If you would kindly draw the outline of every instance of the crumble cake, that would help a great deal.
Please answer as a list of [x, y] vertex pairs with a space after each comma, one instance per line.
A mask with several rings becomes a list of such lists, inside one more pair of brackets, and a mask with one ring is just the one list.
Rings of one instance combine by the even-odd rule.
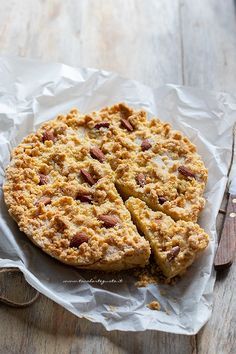
[[4, 188], [5, 201], [9, 209], [10, 215], [16, 220], [20, 229], [38, 246], [47, 253], [65, 263], [82, 268], [114, 271], [139, 266], [144, 266], [148, 261], [150, 253], [149, 243], [143, 237], [139, 235], [135, 226], [131, 221], [130, 216], [114, 186], [114, 173], [106, 162], [96, 158], [96, 149], [84, 140], [79, 139], [76, 132], [60, 121], [52, 121], [42, 126], [36, 134], [29, 135], [18, 147], [13, 150], [11, 163], [7, 170]]
[[121, 197], [126, 199], [132, 196], [144, 201], [151, 209], [161, 211], [176, 220], [196, 221], [205, 203], [203, 194], [207, 179], [207, 171], [193, 144], [179, 132], [172, 130], [170, 125], [155, 118], [149, 120], [145, 111], [136, 111], [124, 104], [118, 104], [84, 115], [74, 108], [68, 115], [60, 115], [55, 119], [44, 124], [35, 133], [28, 136], [13, 150], [11, 162], [6, 172], [6, 180], [3, 188], [5, 200], [11, 215], [30, 239], [45, 252], [65, 263], [86, 269], [119, 270], [139, 266], [143, 267], [148, 263], [150, 252], [149, 242], [139, 234]]
[[161, 212], [151, 210], [142, 200], [132, 197], [131, 197], [126, 201], [126, 205], [131, 214], [135, 224], [137, 225], [138, 230], [143, 233], [150, 244], [157, 264], [167, 278], [172, 278], [177, 275], [185, 272], [186, 268], [192, 264], [195, 259], [207, 246], [210, 238], [198, 224], [181, 220], [175, 221], [172, 218]]

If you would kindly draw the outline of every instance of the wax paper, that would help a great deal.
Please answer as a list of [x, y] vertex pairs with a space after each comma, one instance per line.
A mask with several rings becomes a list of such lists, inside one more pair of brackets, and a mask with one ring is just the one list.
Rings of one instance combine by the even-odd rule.
[[[0, 58], [0, 184], [4, 182], [4, 170], [9, 162], [11, 150], [28, 134], [34, 131], [45, 121], [55, 118], [58, 114], [67, 112], [74, 106], [84, 113], [123, 101], [135, 108], [144, 108], [151, 115], [158, 116], [163, 120], [171, 123], [175, 129], [182, 131], [195, 144], [209, 171], [209, 179], [205, 193], [207, 204], [199, 219], [200, 225], [210, 234], [210, 245], [198, 260], [191, 266], [183, 277], [175, 285], [159, 285], [153, 284], [140, 289], [135, 286], [136, 279], [131, 271], [122, 273], [104, 275], [94, 271], [84, 271], [65, 265], [45, 254], [28, 240], [9, 215], [3, 200], [2, 188], [0, 192], [0, 267], [19, 267], [24, 274], [26, 281], [40, 292], [76, 315], [102, 324], [107, 330], [142, 331], [149, 329], [184, 334], [195, 334], [209, 320], [212, 309], [214, 278], [213, 261], [216, 244], [216, 219], [227, 181], [226, 177], [231, 156], [232, 128], [236, 115], [236, 98], [231, 94], [211, 92], [195, 88], [171, 85], [167, 85], [159, 88], [152, 88], [133, 80], [123, 78], [114, 73], [88, 68], [76, 68], [56, 63], [44, 63], [16, 58]], [[150, 310], [146, 305], [156, 299], [161, 305], [161, 311]]]

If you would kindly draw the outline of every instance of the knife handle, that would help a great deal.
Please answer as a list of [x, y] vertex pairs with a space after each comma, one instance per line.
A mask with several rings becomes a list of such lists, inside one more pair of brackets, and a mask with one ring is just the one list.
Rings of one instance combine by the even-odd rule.
[[224, 269], [230, 267], [233, 261], [236, 242], [236, 195], [231, 195], [230, 193], [229, 197], [222, 231], [220, 240], [216, 254], [214, 262], [215, 269], [218, 270]]

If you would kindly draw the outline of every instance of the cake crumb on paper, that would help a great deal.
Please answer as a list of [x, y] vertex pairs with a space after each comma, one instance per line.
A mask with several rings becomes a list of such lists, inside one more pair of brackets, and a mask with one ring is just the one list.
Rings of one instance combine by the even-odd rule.
[[149, 309], [154, 310], [160, 311], [161, 307], [159, 302], [157, 301], [153, 301], [151, 302], [147, 305], [147, 306]]
[[150, 262], [148, 265], [141, 269], [136, 269], [134, 270], [134, 274], [137, 279], [136, 283], [135, 284], [136, 287], [145, 287], [151, 284], [157, 284], [174, 285], [179, 278], [178, 276], [177, 276], [173, 278], [166, 278], [161, 271], [159, 267], [155, 262], [151, 256]]

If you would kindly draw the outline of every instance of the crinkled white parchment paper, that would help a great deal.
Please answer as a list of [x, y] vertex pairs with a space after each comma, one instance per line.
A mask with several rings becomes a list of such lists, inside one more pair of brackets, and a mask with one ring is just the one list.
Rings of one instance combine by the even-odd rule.
[[[176, 333], [195, 334], [207, 320], [211, 314], [214, 279], [212, 268], [216, 237], [215, 224], [217, 214], [226, 184], [226, 175], [231, 156], [232, 126], [236, 116], [236, 98], [228, 94], [209, 92], [198, 89], [171, 85], [153, 89], [135, 81], [122, 78], [116, 74], [100, 70], [74, 68], [60, 64], [45, 64], [34, 61], [20, 59], [0, 58], [0, 184], [4, 179], [4, 169], [8, 163], [11, 149], [19, 143], [23, 137], [36, 129], [41, 123], [69, 110], [73, 107], [78, 107], [81, 112], [89, 112], [122, 101], [136, 108], [142, 108], [168, 122], [186, 134], [197, 147], [209, 171], [209, 181], [205, 194], [207, 205], [200, 218], [200, 223], [210, 235], [211, 239], [209, 247], [193, 266], [189, 269], [184, 277], [174, 286], [151, 285], [145, 288], [135, 288], [133, 273], [112, 275], [101, 275], [95, 272], [86, 272], [64, 265], [45, 254], [31, 243], [23, 233], [19, 232], [17, 225], [9, 216], [0, 191], [0, 233], [0, 267], [20, 267], [27, 281], [39, 291], [79, 317], [85, 317], [94, 322], [101, 322], [107, 330], [141, 331], [151, 329]], [[161, 304], [161, 311], [152, 311], [145, 306], [156, 298]]]

